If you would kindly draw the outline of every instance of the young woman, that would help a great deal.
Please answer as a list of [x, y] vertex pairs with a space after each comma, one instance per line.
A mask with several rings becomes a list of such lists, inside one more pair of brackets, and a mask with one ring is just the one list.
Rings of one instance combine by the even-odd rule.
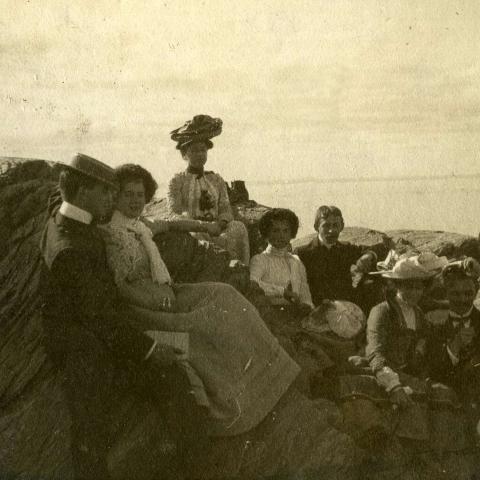
[[292, 254], [290, 241], [296, 237], [299, 225], [299, 219], [292, 210], [277, 208], [265, 213], [260, 220], [259, 229], [262, 236], [269, 242], [265, 251], [252, 257], [250, 264], [250, 279], [259, 285], [273, 305], [288, 306], [294, 307], [295, 312], [301, 315], [309, 313], [313, 306], [307, 279], [305, 267], [297, 255]]
[[248, 265], [250, 257], [248, 234], [246, 227], [242, 222], [234, 220], [228, 196], [226, 184], [220, 175], [211, 171], [205, 171], [204, 167], [207, 161], [208, 150], [214, 147], [210, 139], [220, 134], [222, 130], [222, 120], [204, 115], [197, 115], [183, 126], [171, 132], [171, 138], [175, 141], [183, 159], [187, 164], [186, 170], [177, 174], [170, 180], [168, 192], [168, 199], [171, 218], [188, 218], [199, 221], [212, 223], [217, 231], [209, 234], [196, 234], [197, 238], [205, 239], [214, 243], [228, 251], [231, 258], [240, 260], [243, 264]]

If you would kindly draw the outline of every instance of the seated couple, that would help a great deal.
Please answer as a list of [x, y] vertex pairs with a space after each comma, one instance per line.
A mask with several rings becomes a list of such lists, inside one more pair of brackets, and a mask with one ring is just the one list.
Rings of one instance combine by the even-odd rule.
[[[175, 285], [171, 283], [169, 274], [153, 241], [151, 229], [139, 219], [145, 204], [154, 193], [155, 184], [149, 173], [139, 166], [123, 166], [116, 171], [87, 155], [78, 154], [61, 172], [59, 184], [63, 202], [59, 209], [51, 211], [41, 242], [46, 274], [44, 317], [48, 351], [64, 375], [66, 395], [72, 415], [72, 451], [78, 479], [109, 478], [107, 455], [114, 442], [109, 429], [110, 415], [117, 399], [116, 390], [125, 387], [151, 399], [160, 412], [176, 419], [182, 464], [198, 470], [183, 472], [191, 476], [273, 475], [287, 472], [317, 471], [326, 478], [345, 478], [353, 472], [357, 452], [349, 437], [331, 427], [325, 413], [291, 387], [300, 369], [270, 332], [253, 306], [232, 287], [217, 283]], [[182, 352], [144, 333], [151, 330], [188, 333], [188, 352]], [[112, 216], [114, 196], [118, 191], [116, 207], [110, 222], [98, 229], [97, 224]], [[228, 458], [242, 459], [233, 466], [224, 464]], [[295, 432], [293, 439], [285, 435], [285, 431]], [[336, 453], [331, 455], [332, 443]]]
[[[469, 407], [478, 401], [480, 372], [477, 367], [480, 357], [480, 314], [472, 304], [478, 289], [477, 279], [472, 277], [472, 261], [465, 262], [467, 269], [461, 264], [451, 264], [444, 267], [442, 275], [450, 306], [450, 311], [445, 310], [429, 313], [426, 318], [418, 306], [425, 289], [437, 272], [423, 268], [420, 255], [399, 260], [392, 270], [380, 273], [391, 284], [387, 299], [373, 308], [368, 318], [366, 355], [364, 361], [367, 368], [358, 370], [360, 374], [341, 377], [339, 398], [343, 405], [347, 421], [358, 434], [366, 434], [368, 429], [373, 428], [422, 445], [427, 442], [440, 453], [447, 450], [456, 451], [463, 450], [472, 438], [464, 432], [459, 398]], [[362, 367], [361, 358], [354, 358], [356, 366]], [[471, 424], [479, 418], [473, 419], [474, 413], [470, 411]], [[377, 446], [389, 444], [381, 437], [381, 442]], [[398, 410], [391, 410], [390, 406], [398, 406]]]

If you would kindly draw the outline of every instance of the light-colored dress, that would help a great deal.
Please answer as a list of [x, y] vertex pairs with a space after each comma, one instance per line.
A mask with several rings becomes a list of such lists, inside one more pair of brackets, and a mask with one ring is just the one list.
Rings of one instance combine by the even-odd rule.
[[305, 303], [313, 308], [313, 304], [308, 284], [305, 267], [297, 255], [292, 254], [286, 249], [278, 249], [269, 244], [265, 251], [252, 257], [250, 264], [250, 279], [259, 285], [273, 304], [281, 305], [290, 303], [284, 297], [284, 291], [288, 284], [291, 284], [293, 292], [299, 295], [301, 303]]
[[[172, 313], [131, 306], [139, 314], [135, 321], [138, 327], [145, 331], [158, 330], [173, 332], [187, 332], [189, 336], [189, 362], [203, 382], [208, 397], [211, 420], [211, 435], [235, 435], [249, 430], [262, 421], [290, 386], [299, 372], [299, 367], [285, 352], [263, 322], [256, 309], [239, 293], [232, 287], [219, 283], [173, 285], [176, 297], [177, 311]], [[154, 294], [160, 282], [154, 281], [154, 274], [144, 242], [148, 240], [140, 235], [137, 220], [131, 220], [116, 212], [111, 222], [104, 230], [109, 265], [113, 271], [117, 283], [126, 282], [134, 289]]]
[[[194, 233], [197, 238], [213, 242], [228, 251], [232, 259], [238, 259], [247, 266], [250, 259], [248, 232], [243, 222], [234, 220], [225, 182], [221, 176], [213, 172], [206, 172], [200, 175], [185, 171], [176, 174], [170, 181], [168, 191], [168, 202], [170, 219], [188, 218], [200, 220], [219, 221], [228, 221], [226, 230], [217, 237], [212, 237], [205, 233]], [[202, 197], [207, 199], [207, 204], [201, 201]]]

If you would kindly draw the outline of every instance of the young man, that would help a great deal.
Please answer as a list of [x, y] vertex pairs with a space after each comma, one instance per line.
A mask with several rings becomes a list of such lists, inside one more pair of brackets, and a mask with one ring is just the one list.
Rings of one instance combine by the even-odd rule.
[[112, 442], [109, 433], [112, 412], [124, 389], [134, 387], [138, 393], [155, 396], [155, 405], [175, 403], [175, 407], [194, 414], [195, 408], [189, 384], [176, 361], [177, 352], [170, 347], [158, 344], [131, 326], [133, 322], [127, 305], [122, 303], [107, 265], [104, 244], [96, 226], [97, 222], [108, 220], [113, 210], [113, 197], [116, 187], [113, 169], [95, 159], [79, 153], [60, 173], [59, 186], [63, 202], [51, 211], [41, 241], [41, 250], [45, 264], [44, 275], [44, 298], [43, 314], [48, 353], [63, 375], [66, 395], [72, 418], [72, 455], [77, 479], [108, 479], [107, 454]]
[[305, 266], [309, 285], [313, 301], [316, 307], [326, 300], [348, 300], [358, 304], [366, 309], [360, 290], [353, 287], [351, 269], [354, 264], [358, 273], [366, 273], [375, 269], [376, 254], [359, 246], [347, 243], [342, 243], [338, 241], [339, 236], [344, 227], [344, 222], [341, 210], [334, 206], [322, 206], [317, 210], [314, 227], [318, 234], [308, 245], [298, 248], [295, 252], [300, 258]]
[[470, 258], [462, 262], [455, 262], [445, 267], [442, 272], [442, 279], [449, 305], [449, 310], [437, 310], [428, 313], [426, 317], [431, 326], [431, 334], [427, 344], [427, 362], [432, 379], [446, 384], [454, 388], [464, 401], [477, 403], [480, 399], [480, 312], [474, 305], [479, 286], [480, 266], [476, 261]]

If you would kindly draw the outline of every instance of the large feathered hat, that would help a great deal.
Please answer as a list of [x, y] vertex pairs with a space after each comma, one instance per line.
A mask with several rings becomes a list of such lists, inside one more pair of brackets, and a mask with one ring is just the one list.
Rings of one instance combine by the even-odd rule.
[[170, 132], [171, 139], [177, 143], [176, 149], [182, 150], [190, 144], [196, 142], [203, 141], [209, 149], [213, 147], [212, 138], [221, 134], [223, 121], [219, 118], [213, 118], [208, 115], [197, 115], [193, 117], [193, 119], [188, 121], [182, 126]]

